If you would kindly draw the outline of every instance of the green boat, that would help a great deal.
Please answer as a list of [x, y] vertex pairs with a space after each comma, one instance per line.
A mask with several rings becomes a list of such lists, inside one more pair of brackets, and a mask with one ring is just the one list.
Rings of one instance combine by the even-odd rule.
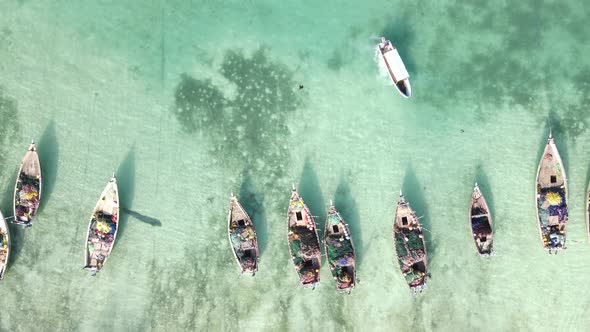
[[426, 286], [426, 280], [429, 275], [427, 270], [428, 264], [427, 250], [423, 232], [418, 218], [408, 202], [405, 199], [402, 192], [400, 190], [400, 198], [396, 210], [393, 228], [393, 232], [397, 258], [402, 274], [411, 290], [415, 293], [422, 292]]
[[314, 288], [320, 282], [320, 271], [321, 259], [319, 238], [313, 217], [302, 199], [297, 192], [294, 184], [288, 209], [288, 216], [287, 220], [288, 228], [288, 238], [289, 248], [293, 263], [298, 275], [301, 286], [305, 288]]
[[325, 226], [325, 238], [324, 242], [329, 266], [333, 277], [336, 281], [338, 290], [344, 292], [350, 293], [356, 285], [356, 274], [355, 263], [356, 261], [355, 250], [348, 226], [338, 212], [332, 202], [329, 209]]

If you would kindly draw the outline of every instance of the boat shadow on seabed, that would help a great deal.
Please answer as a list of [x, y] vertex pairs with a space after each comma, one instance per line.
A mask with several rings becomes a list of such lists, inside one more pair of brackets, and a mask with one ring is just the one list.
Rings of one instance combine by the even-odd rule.
[[429, 264], [431, 263], [436, 254], [435, 245], [434, 247], [435, 242], [431, 237], [431, 221], [429, 217], [428, 208], [424, 195], [424, 191], [426, 187], [422, 187], [417, 178], [414, 170], [412, 166], [408, 164], [402, 186], [403, 193], [406, 200], [411, 203], [412, 208], [418, 216], [422, 227], [427, 230], [425, 239], [427, 247]]
[[250, 217], [255, 227], [259, 251], [259, 256], [262, 256], [268, 242], [268, 229], [264, 205], [264, 195], [257, 190], [253, 180], [248, 170], [244, 170], [242, 173], [242, 183], [239, 192], [239, 198], [244, 209]]
[[135, 188], [135, 174], [136, 170], [135, 163], [135, 146], [132, 146], [125, 158], [118, 168], [116, 173], [119, 190], [119, 202], [122, 213], [120, 217], [120, 221], [118, 238], [122, 237], [128, 222], [128, 218], [132, 217], [139, 221], [143, 222], [152, 226], [163, 226], [159, 219], [145, 215], [137, 211], [131, 210], [133, 203]]
[[359, 211], [355, 200], [352, 195], [348, 180], [342, 175], [335, 193], [333, 201], [340, 214], [349, 226], [352, 238], [355, 245], [355, 256], [357, 267], [361, 264], [363, 256], [362, 249], [362, 243]]
[[[406, 174], [403, 181], [402, 189], [405, 200], [411, 204], [411, 208], [417, 215], [423, 230], [427, 230], [424, 233], [424, 241], [426, 244], [426, 248], [428, 264], [431, 264], [433, 257], [435, 257], [435, 250], [434, 242], [431, 238], [431, 224], [428, 211], [428, 207], [424, 195], [424, 191], [427, 187], [422, 187], [417, 178], [414, 169], [410, 163], [406, 170]], [[425, 282], [419, 287], [411, 287], [411, 289], [415, 295], [424, 291], [427, 287], [427, 283]], [[430, 273], [426, 271], [426, 276], [429, 280], [432, 278]]]

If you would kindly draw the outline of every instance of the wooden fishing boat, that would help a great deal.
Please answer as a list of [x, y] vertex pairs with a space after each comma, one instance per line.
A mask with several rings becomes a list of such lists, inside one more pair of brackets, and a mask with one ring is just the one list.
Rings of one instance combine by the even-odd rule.
[[84, 269], [88, 270], [94, 275], [101, 270], [106, 263], [111, 253], [116, 237], [119, 226], [119, 200], [117, 182], [114, 174], [103, 191], [93, 211], [89, 222], [84, 251], [85, 253], [85, 265]]
[[538, 167], [536, 182], [536, 198], [537, 218], [540, 236], [544, 247], [549, 253], [556, 253], [565, 248], [566, 234], [566, 226], [568, 218], [567, 191], [567, 179], [564, 167], [551, 133], [551, 131]]
[[290, 253], [295, 268], [298, 274], [299, 280], [301, 285], [306, 288], [310, 287], [313, 288], [320, 282], [320, 272], [321, 258], [319, 238], [317, 233], [317, 229], [312, 215], [293, 185], [292, 193], [288, 210], [288, 216], [287, 220], [288, 230], [288, 240]]
[[590, 239], [590, 187], [587, 192], [587, 196], [586, 211], [586, 229], [589, 241]]
[[233, 254], [243, 274], [245, 272], [254, 274], [258, 271], [258, 266], [259, 252], [258, 248], [257, 237], [253, 223], [249, 216], [232, 192], [230, 196], [230, 203], [228, 219], [228, 235]]
[[397, 257], [402, 274], [411, 290], [415, 293], [424, 291], [426, 285], [426, 280], [429, 275], [427, 270], [428, 264], [427, 250], [423, 232], [418, 218], [408, 202], [405, 199], [402, 192], [400, 190], [400, 198], [397, 205], [393, 227], [393, 233]]
[[0, 213], [0, 280], [3, 279], [4, 275], [8, 262], [10, 251], [10, 236], [7, 224], [1, 212]]
[[338, 290], [344, 292], [351, 292], [356, 285], [356, 276], [355, 263], [356, 261], [355, 250], [349, 228], [331, 201], [325, 225], [325, 237], [324, 244], [329, 266], [333, 277], [336, 281]]
[[411, 87], [409, 79], [409, 75], [401, 58], [395, 46], [388, 40], [384, 37], [381, 37], [381, 41], [378, 45], [378, 49], [386, 67], [387, 67], [388, 73], [392, 81], [401, 95], [406, 98], [411, 97]]
[[40, 164], [34, 141], [29, 147], [22, 161], [15, 184], [13, 207], [14, 216], [13, 223], [27, 227], [31, 227], [34, 218], [38, 210], [42, 189], [42, 177]]
[[471, 227], [471, 231], [476, 248], [477, 251], [480, 256], [489, 256], [493, 254], [493, 233], [491, 213], [490, 212], [486, 201], [476, 182], [471, 196], [469, 214], [469, 218]]

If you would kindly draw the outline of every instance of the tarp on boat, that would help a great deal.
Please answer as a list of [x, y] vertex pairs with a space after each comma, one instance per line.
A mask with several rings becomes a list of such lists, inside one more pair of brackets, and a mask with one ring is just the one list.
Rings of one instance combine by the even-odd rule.
[[241, 241], [240, 237], [239, 236], [236, 232], [232, 232], [230, 235], [231, 242], [234, 247], [239, 248]]
[[400, 81], [410, 77], [401, 58], [397, 50], [398, 49], [394, 49], [383, 54], [391, 71], [396, 80], [396, 81]]
[[106, 234], [110, 232], [112, 228], [111, 228], [110, 224], [104, 221], [99, 221], [96, 226], [97, 229], [101, 232]]
[[488, 218], [486, 216], [482, 217], [472, 218], [472, 229], [474, 233], [483, 234], [488, 234], [492, 232], [489, 222]]
[[552, 187], [550, 188], [543, 188], [537, 200], [537, 204], [539, 215], [539, 221], [543, 227], [559, 222], [561, 223], [566, 221], [568, 216], [568, 211], [565, 194], [565, 189], [558, 187]]

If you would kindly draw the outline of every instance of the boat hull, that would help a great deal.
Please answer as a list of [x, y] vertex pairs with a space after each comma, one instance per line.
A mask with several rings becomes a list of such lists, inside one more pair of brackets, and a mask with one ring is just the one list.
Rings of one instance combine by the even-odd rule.
[[422, 292], [426, 286], [426, 280], [429, 275], [428, 270], [428, 255], [422, 227], [415, 213], [401, 194], [400, 199], [397, 205], [394, 221], [393, 230], [393, 234], [396, 254], [402, 275], [411, 290], [415, 293]]
[[295, 189], [293, 189], [288, 210], [287, 227], [288, 225], [288, 238], [289, 250], [294, 266], [299, 278], [300, 285], [305, 288], [314, 288], [319, 284], [321, 259], [319, 238], [313, 217], [305, 204]]
[[382, 60], [386, 67], [390, 78], [399, 93], [405, 98], [409, 98], [412, 94], [411, 85], [409, 79], [409, 75], [401, 58], [396, 48], [392, 45], [390, 41], [383, 38], [381, 43], [377, 46]]
[[587, 192], [586, 212], [586, 229], [588, 238], [590, 241], [590, 188]]
[[535, 199], [537, 222], [541, 241], [544, 249], [551, 253], [556, 253], [561, 250], [565, 249], [566, 233], [566, 229], [568, 218], [568, 204], [567, 179], [561, 158], [558, 151], [551, 133], [538, 166], [536, 182], [536, 199]]
[[353, 241], [348, 226], [344, 221], [334, 206], [330, 206], [325, 226], [325, 235], [324, 244], [329, 266], [333, 277], [336, 281], [337, 290], [343, 292], [351, 292], [356, 285], [356, 256]]
[[13, 204], [13, 210], [14, 216], [13, 223], [27, 227], [31, 227], [38, 210], [42, 192], [42, 180], [41, 167], [35, 145], [32, 142], [22, 161], [15, 184]]
[[492, 218], [486, 201], [477, 184], [476, 183], [471, 196], [471, 199], [469, 213], [469, 221], [471, 230], [471, 234], [473, 238], [477, 253], [481, 256], [489, 256], [493, 254], [493, 227]]
[[228, 219], [228, 236], [234, 257], [242, 273], [251, 273], [254, 275], [258, 270], [259, 253], [256, 233], [253, 222], [238, 200], [233, 195], [230, 199], [230, 205]]
[[93, 211], [88, 226], [84, 250], [85, 254], [85, 266], [84, 268], [95, 274], [103, 268], [111, 254], [116, 238], [119, 227], [119, 198], [116, 178], [113, 176], [107, 184], [100, 197]]
[[10, 240], [10, 234], [7, 223], [4, 218], [4, 217], [0, 211], [0, 280], [4, 279], [4, 275], [9, 261], [11, 245]]

